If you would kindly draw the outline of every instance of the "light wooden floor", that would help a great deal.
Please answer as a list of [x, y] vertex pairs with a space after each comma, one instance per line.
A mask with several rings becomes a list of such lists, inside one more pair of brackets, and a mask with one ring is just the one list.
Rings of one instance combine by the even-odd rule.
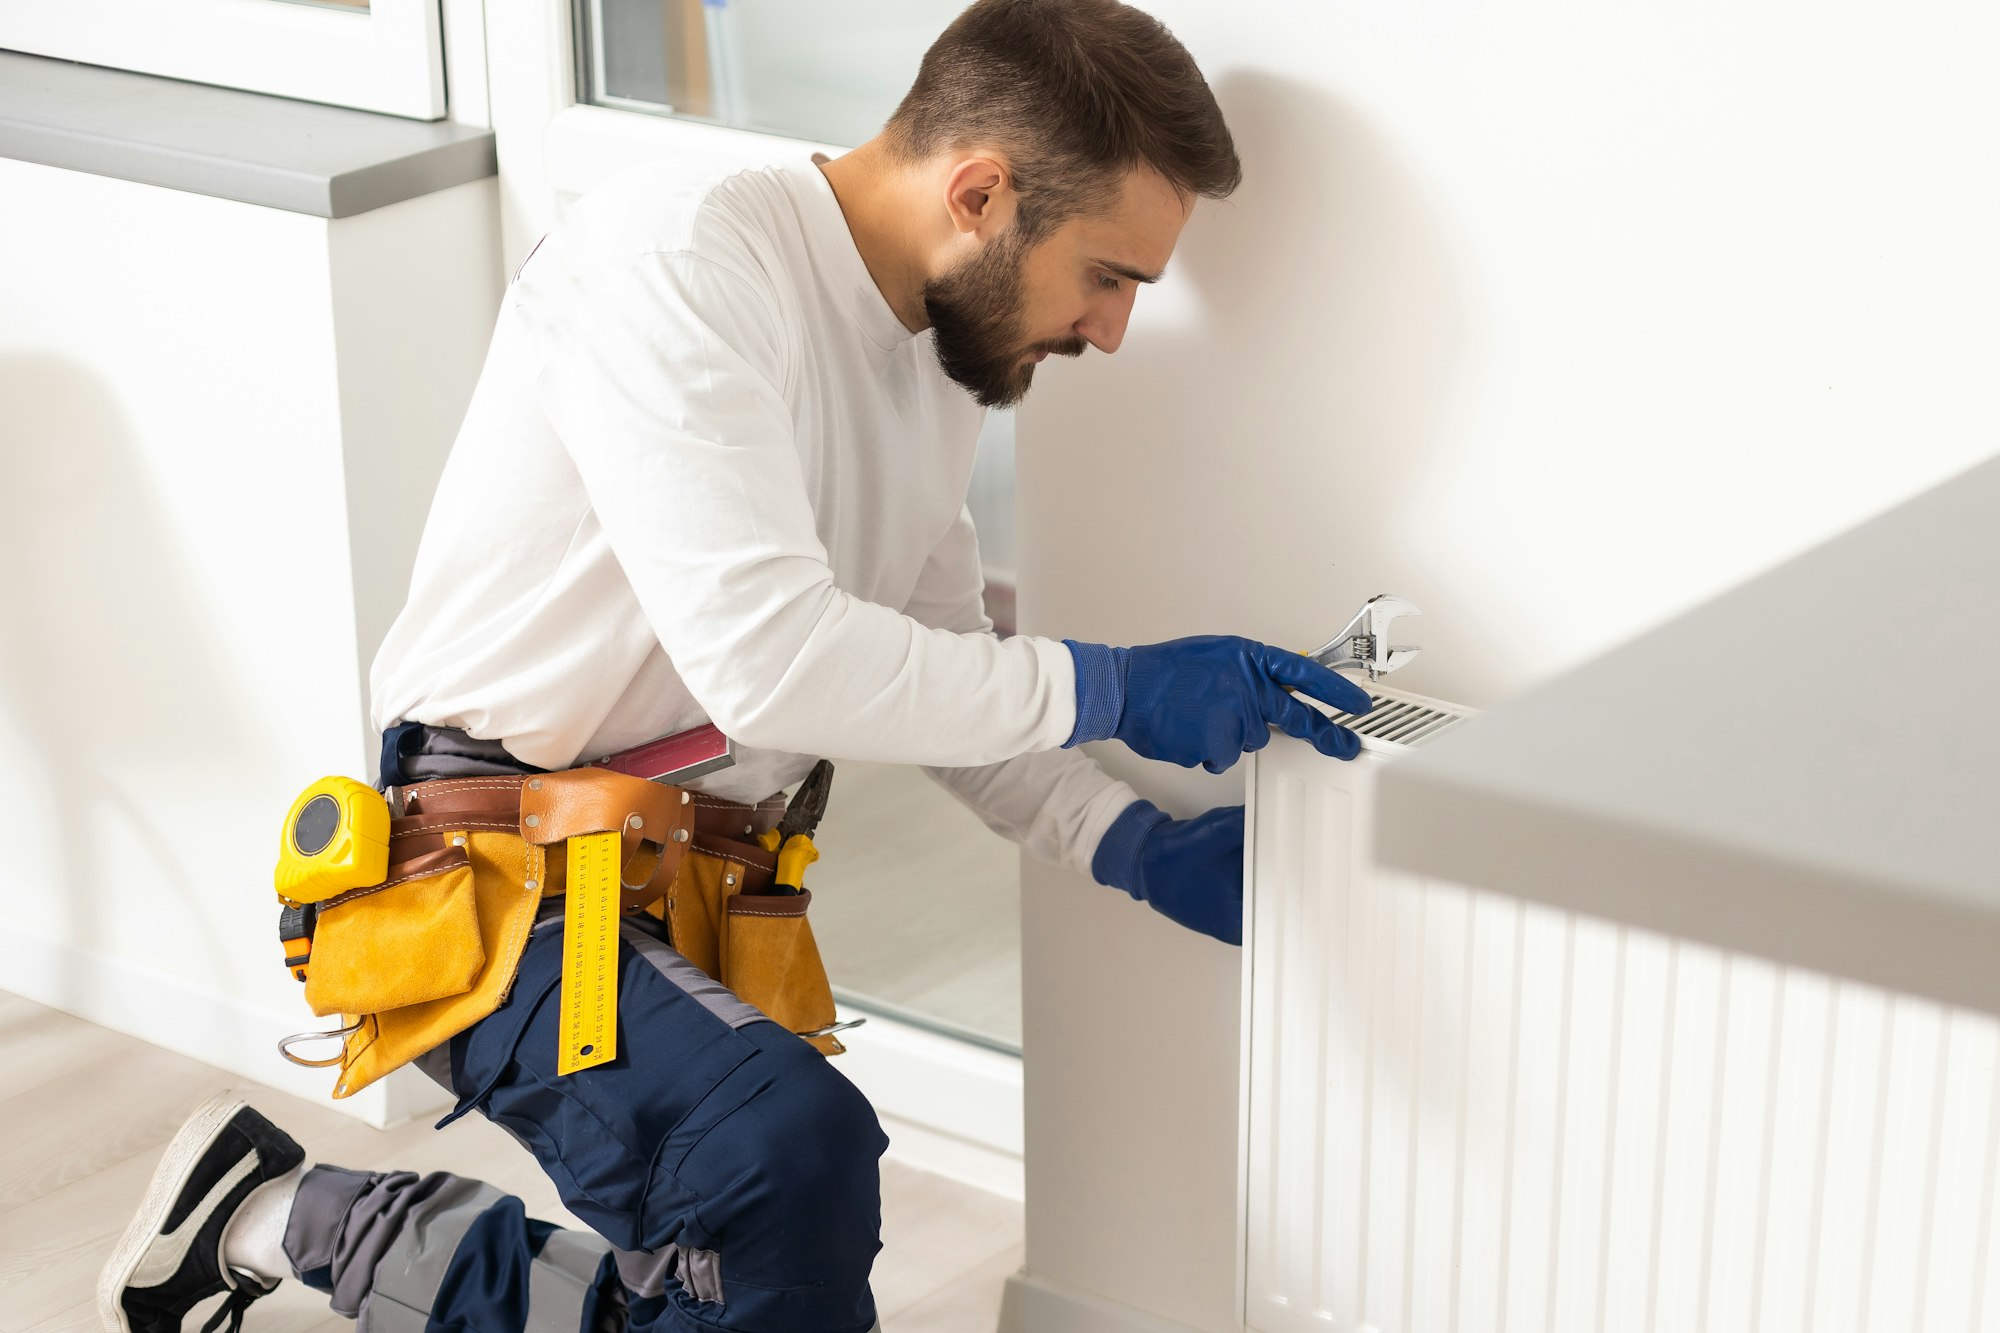
[[[441, 1132], [420, 1121], [383, 1133], [327, 1108], [244, 1083], [226, 1073], [0, 991], [0, 1229], [0, 1333], [39, 1333], [96, 1329], [94, 1294], [98, 1269], [135, 1209], [166, 1142], [191, 1109], [213, 1091], [234, 1086], [321, 1162], [374, 1169], [449, 1170], [489, 1181], [524, 1198], [530, 1215], [574, 1225], [531, 1156], [482, 1118], [469, 1115]], [[872, 1282], [886, 1333], [984, 1333], [995, 1328], [1003, 1280], [1022, 1265], [1022, 1205], [885, 1159], [883, 1166], [883, 1249]], [[290, 1281], [249, 1310], [245, 1328], [256, 1333], [345, 1333], [353, 1324], [330, 1314], [321, 1295]]]

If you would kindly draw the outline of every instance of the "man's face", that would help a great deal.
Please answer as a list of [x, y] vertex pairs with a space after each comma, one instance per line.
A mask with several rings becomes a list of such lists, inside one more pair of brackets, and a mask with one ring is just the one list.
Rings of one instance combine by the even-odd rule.
[[956, 268], [925, 283], [923, 297], [941, 367], [985, 407], [1009, 407], [1019, 402], [1030, 386], [1035, 365], [1048, 354], [1079, 356], [1088, 345], [1110, 354], [1121, 344], [1138, 285], [1159, 278], [1191, 210], [1156, 171], [1141, 167], [1128, 173], [1110, 207], [1067, 221], [1031, 248], [1023, 246], [1012, 222]]

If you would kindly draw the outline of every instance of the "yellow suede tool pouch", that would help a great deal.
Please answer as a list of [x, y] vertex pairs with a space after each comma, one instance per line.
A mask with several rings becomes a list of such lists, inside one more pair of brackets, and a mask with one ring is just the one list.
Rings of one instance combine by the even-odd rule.
[[354, 889], [319, 904], [305, 999], [315, 1014], [374, 1014], [458, 994], [472, 987], [485, 961], [471, 859], [463, 845], [449, 845], [398, 867], [398, 873], [380, 885]]
[[[332, 1096], [347, 1098], [495, 1011], [511, 988], [521, 954], [541, 900], [547, 858], [543, 849], [510, 832], [466, 827], [416, 835], [442, 845], [410, 857], [399, 856], [383, 884], [350, 890], [320, 903], [305, 988], [306, 1001], [317, 1015], [340, 1015], [341, 1026], [328, 1033], [301, 1034], [281, 1044], [286, 1058], [305, 1065], [339, 1067]], [[316, 1060], [293, 1053], [291, 1045], [315, 1043], [322, 1037], [341, 1041], [338, 1053]]]
[[828, 979], [807, 915], [812, 892], [773, 896], [744, 890], [770, 884], [772, 855], [755, 846], [712, 837], [693, 845], [663, 906], [674, 948], [702, 971], [828, 1056], [844, 1053], [845, 1047], [833, 1034], [811, 1035], [835, 1023], [836, 1011]]
[[812, 891], [804, 889], [796, 895], [735, 894], [727, 899], [722, 981], [737, 995], [830, 1055], [845, 1051], [834, 1035], [804, 1035], [835, 1023], [836, 1013], [830, 985], [807, 915]]

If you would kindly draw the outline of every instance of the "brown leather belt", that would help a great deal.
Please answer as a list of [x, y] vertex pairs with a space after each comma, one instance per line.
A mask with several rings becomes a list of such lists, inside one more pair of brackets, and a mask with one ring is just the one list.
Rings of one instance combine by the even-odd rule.
[[[530, 838], [530, 831], [523, 826], [523, 795], [532, 781], [539, 790], [545, 779], [602, 774], [607, 770], [590, 769], [555, 775], [436, 779], [392, 789], [392, 810], [399, 793], [402, 814], [391, 819], [390, 878], [406, 863], [444, 848], [447, 830], [494, 830]], [[693, 817], [687, 847], [742, 864], [744, 871], [744, 892], [757, 893], [775, 878], [777, 856], [748, 838], [761, 828], [774, 827], [787, 802], [781, 792], [753, 806], [666, 784], [653, 784], [665, 799], [691, 804]], [[549, 855], [544, 870], [543, 897], [563, 894], [566, 881], [566, 856]]]

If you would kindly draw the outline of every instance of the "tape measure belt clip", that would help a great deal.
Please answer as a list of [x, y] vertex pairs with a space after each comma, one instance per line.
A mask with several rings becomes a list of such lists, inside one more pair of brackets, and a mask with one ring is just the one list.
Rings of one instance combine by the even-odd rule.
[[279, 937], [285, 952], [284, 965], [293, 972], [295, 979], [302, 982], [306, 980], [317, 914], [317, 904], [282, 904], [279, 927]]

